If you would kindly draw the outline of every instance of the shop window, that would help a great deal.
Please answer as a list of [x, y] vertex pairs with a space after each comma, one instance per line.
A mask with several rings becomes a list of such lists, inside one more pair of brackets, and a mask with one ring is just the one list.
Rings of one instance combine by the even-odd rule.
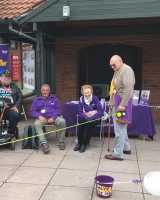
[[32, 45], [27, 44], [23, 44], [22, 47], [22, 65], [23, 87], [22, 91], [24, 95], [29, 94], [27, 93], [32, 93], [35, 89], [35, 50], [34, 50]]

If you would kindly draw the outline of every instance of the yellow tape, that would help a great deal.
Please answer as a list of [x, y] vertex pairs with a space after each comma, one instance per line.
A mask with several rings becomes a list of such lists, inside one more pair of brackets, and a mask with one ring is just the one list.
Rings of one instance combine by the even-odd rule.
[[98, 118], [98, 119], [87, 121], [88, 122], [79, 123], [75, 125], [70, 126], [63, 128], [55, 130], [40, 134], [37, 134], [33, 136], [23, 138], [15, 140], [9, 141], [10, 142], [1, 143], [0, 146], [6, 145], [9, 144], [15, 143], [26, 140], [37, 137], [38, 136], [44, 135], [48, 135], [48, 134], [57, 132], [71, 128], [77, 127], [82, 125], [90, 123], [96, 121], [101, 120], [101, 118]]

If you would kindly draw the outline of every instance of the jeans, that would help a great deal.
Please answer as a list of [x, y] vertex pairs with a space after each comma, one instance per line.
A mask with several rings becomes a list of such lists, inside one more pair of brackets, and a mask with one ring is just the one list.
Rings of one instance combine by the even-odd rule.
[[[37, 119], [34, 124], [35, 125], [36, 133], [38, 134], [39, 142], [40, 144], [45, 143], [47, 143], [47, 141], [43, 127], [44, 127], [45, 123], [39, 122], [41, 121]], [[57, 117], [54, 124], [53, 123], [53, 127], [55, 124], [56, 129], [62, 129], [66, 127], [66, 123], [64, 118], [61, 116], [59, 117]], [[64, 143], [65, 141], [65, 129], [63, 130], [57, 131], [58, 135], [59, 144], [60, 143]]]
[[130, 150], [130, 146], [127, 132], [127, 124], [122, 124], [117, 122], [116, 119], [115, 112], [115, 108], [113, 108], [112, 113], [113, 120], [114, 126], [115, 137], [115, 141], [112, 155], [119, 158], [123, 158], [124, 154], [123, 156], [123, 151], [126, 150]]

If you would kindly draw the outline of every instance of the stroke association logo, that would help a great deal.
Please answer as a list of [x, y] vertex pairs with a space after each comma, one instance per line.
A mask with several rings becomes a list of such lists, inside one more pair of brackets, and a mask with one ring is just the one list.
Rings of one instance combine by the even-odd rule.
[[100, 196], [101, 195], [108, 197], [106, 196], [111, 196], [112, 192], [112, 186], [108, 186], [97, 184], [97, 192]]

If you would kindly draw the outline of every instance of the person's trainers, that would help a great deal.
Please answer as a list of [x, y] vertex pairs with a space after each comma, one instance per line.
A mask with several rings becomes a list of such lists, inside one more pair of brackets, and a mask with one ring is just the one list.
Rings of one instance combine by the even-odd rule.
[[41, 144], [41, 148], [43, 152], [43, 153], [48, 154], [50, 150], [49, 147], [48, 143], [43, 143]]
[[59, 149], [61, 150], [65, 150], [65, 143], [59, 143]]

